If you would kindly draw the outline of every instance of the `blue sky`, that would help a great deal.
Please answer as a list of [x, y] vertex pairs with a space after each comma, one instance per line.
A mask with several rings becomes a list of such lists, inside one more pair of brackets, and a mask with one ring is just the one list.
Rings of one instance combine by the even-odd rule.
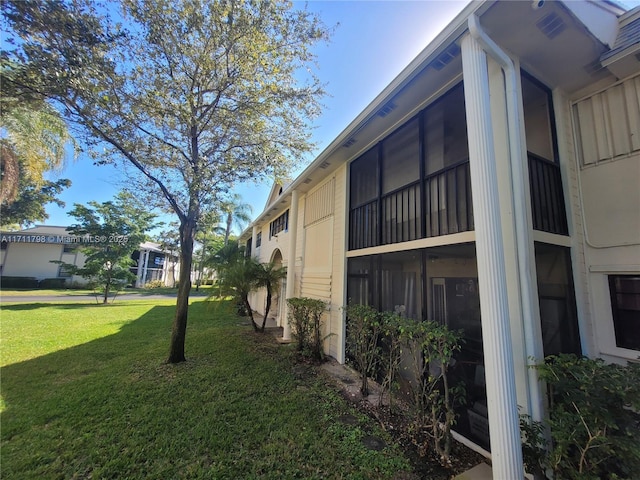
[[[325, 84], [328, 95], [323, 102], [325, 108], [322, 115], [316, 119], [313, 136], [317, 146], [297, 171], [291, 172], [292, 179], [342, 132], [346, 127], [459, 12], [468, 4], [468, 0], [444, 0], [382, 1], [364, 0], [341, 1], [313, 0], [308, 3], [308, 9], [318, 13], [328, 26], [339, 24], [329, 44], [316, 48], [319, 66], [318, 75]], [[72, 180], [72, 186], [60, 196], [67, 206], [62, 209], [52, 205], [46, 209], [50, 216], [46, 223], [50, 225], [69, 225], [73, 220], [65, 214], [76, 203], [83, 204], [91, 200], [102, 202], [112, 199], [122, 186], [122, 173], [112, 166], [93, 166], [90, 159], [81, 156], [75, 163], [70, 162], [59, 176]], [[253, 209], [253, 218], [263, 210], [272, 182], [267, 178], [260, 182], [237, 186], [236, 190]], [[620, 3], [630, 8], [640, 2], [631, 0]]]
[[[317, 46], [318, 74], [328, 93], [323, 102], [325, 108], [322, 115], [315, 120], [314, 140], [318, 145], [298, 171], [291, 172], [292, 179], [333, 140], [467, 4], [468, 0], [392, 1], [323, 1], [309, 1], [308, 8], [318, 13], [328, 26], [339, 24], [329, 44]], [[74, 220], [65, 214], [77, 203], [84, 204], [90, 201], [103, 202], [112, 199], [122, 187], [122, 173], [112, 166], [94, 166], [89, 158], [82, 156], [74, 162], [69, 161], [65, 169], [56, 176], [70, 179], [73, 185], [59, 196], [66, 204], [64, 209], [51, 204], [46, 208], [50, 218], [44, 223], [50, 225], [68, 225]], [[253, 207], [253, 217], [262, 212], [272, 183], [268, 178], [259, 183], [240, 186], [235, 190]]]

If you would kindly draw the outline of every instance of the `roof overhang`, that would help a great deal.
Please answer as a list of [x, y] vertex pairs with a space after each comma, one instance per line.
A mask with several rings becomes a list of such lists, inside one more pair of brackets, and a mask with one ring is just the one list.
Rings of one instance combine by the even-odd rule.
[[[600, 31], [597, 35], [579, 19], [587, 15], [566, 6], [574, 2], [546, 1], [542, 8], [534, 9], [529, 1], [473, 1], [467, 5], [453, 21], [378, 95], [254, 221], [241, 235], [241, 239], [251, 238], [252, 225], [261, 225], [277, 217], [290, 203], [293, 189], [303, 193], [310, 191], [339, 167], [361, 155], [378, 141], [428, 105], [462, 79], [462, 65], [459, 44], [460, 39], [468, 30], [467, 20], [472, 15], [478, 16], [485, 31], [506, 51], [519, 58], [521, 67], [552, 88], [559, 88], [571, 94], [612, 75], [599, 64], [600, 55], [609, 48], [602, 42], [603, 38], [615, 37], [615, 33]], [[589, 16], [596, 12], [607, 17], [608, 29], [617, 28], [617, 16], [622, 11], [611, 2], [587, 2], [590, 6]]]

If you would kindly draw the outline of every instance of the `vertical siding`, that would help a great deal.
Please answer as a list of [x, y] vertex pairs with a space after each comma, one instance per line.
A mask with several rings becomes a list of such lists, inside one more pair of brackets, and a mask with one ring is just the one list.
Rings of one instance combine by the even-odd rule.
[[640, 150], [640, 75], [610, 87], [606, 90], [579, 101], [574, 106], [574, 116], [579, 154], [583, 165], [591, 165], [606, 160], [627, 155], [632, 152]]

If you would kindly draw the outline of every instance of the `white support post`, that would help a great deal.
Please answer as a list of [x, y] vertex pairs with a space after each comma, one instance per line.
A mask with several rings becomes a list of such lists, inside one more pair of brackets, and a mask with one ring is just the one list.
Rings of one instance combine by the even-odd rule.
[[[299, 197], [297, 190], [293, 190], [292, 193], [288, 224], [289, 243], [288, 247], [287, 260], [286, 295], [286, 299], [295, 297], [295, 264], [296, 254], [297, 232], [298, 209]], [[285, 315], [283, 321], [283, 340], [287, 341], [291, 340], [291, 327], [289, 321], [289, 309], [288, 304], [285, 307]]]
[[480, 44], [472, 36], [466, 35], [461, 44], [470, 162], [480, 300], [488, 411], [493, 473], [494, 478], [502, 478], [515, 480], [524, 478], [511, 336], [500, 209], [500, 205], [490, 103], [487, 57]]

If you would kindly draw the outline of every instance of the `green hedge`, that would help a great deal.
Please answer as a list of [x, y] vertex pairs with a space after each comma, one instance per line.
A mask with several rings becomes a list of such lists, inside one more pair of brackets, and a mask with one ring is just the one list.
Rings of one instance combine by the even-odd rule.
[[39, 288], [39, 281], [34, 277], [5, 276], [0, 276], [0, 286], [3, 288]]
[[47, 278], [39, 282], [39, 288], [46, 289], [60, 289], [66, 287], [66, 278]]

